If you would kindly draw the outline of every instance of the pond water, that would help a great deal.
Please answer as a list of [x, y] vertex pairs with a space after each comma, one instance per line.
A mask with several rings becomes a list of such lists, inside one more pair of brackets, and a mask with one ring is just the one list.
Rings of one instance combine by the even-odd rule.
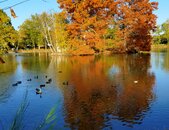
[[[150, 54], [117, 55], [109, 56], [91, 56], [81, 57], [51, 56], [46, 53], [21, 54], [21, 53], [4, 55], [5, 64], [0, 64], [0, 129], [6, 130], [11, 129], [13, 122], [18, 122], [14, 119], [20, 115], [19, 121], [19, 127], [23, 126], [22, 129], [27, 130], [32, 130], [40, 127], [45, 119], [48, 117], [48, 113], [54, 108], [53, 118], [44, 125], [41, 129], [46, 129], [52, 126], [53, 130], [62, 129], [97, 130], [101, 129], [106, 130], [114, 129], [115, 130], [129, 130], [133, 129], [144, 130], [148, 130], [169, 129], [169, 51], [163, 51], [161, 52], [153, 52]], [[43, 83], [46, 86], [41, 88], [43, 94], [36, 94], [36, 88], [40, 88]], [[25, 111], [21, 113], [21, 108], [25, 102], [26, 106]], [[21, 84], [14, 85], [14, 84], [21, 80]], [[49, 79], [53, 80], [50, 82], [46, 83]]]

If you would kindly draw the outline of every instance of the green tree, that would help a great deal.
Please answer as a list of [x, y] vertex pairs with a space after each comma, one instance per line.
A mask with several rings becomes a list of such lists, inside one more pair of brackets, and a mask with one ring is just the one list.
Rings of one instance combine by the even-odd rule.
[[161, 44], [162, 33], [163, 34], [164, 33], [160, 25], [158, 25], [154, 33], [153, 34], [153, 44]]
[[54, 20], [53, 14], [49, 14], [45, 12], [43, 12], [43, 13], [39, 15], [39, 20], [41, 27], [41, 32], [45, 40], [45, 44], [49, 47], [52, 52], [56, 52], [56, 50], [54, 46], [56, 44], [53, 36], [55, 36], [51, 34], [53, 34], [55, 30], [54, 22], [55, 18]]
[[3, 10], [0, 10], [0, 53], [2, 53], [7, 52], [10, 48], [15, 47], [15, 46], [17, 42], [18, 37], [17, 32], [12, 25], [11, 20]]
[[56, 41], [56, 45], [55, 45], [57, 49], [57, 51], [62, 51], [68, 48], [68, 35], [66, 29], [67, 22], [65, 18], [64, 17], [64, 13], [57, 13], [59, 14], [55, 14], [55, 35], [54, 33]]
[[38, 47], [39, 49], [42, 45], [44, 47], [48, 46], [51, 50], [52, 52], [56, 52], [55, 51], [54, 45], [56, 45], [56, 41], [54, 37], [55, 35], [54, 36], [55, 31], [55, 27], [54, 22], [55, 24], [55, 17], [54, 19], [53, 14], [49, 14], [45, 12], [41, 13], [43, 14], [38, 14], [32, 15], [30, 19], [25, 20], [23, 24], [20, 27], [19, 31], [19, 35], [20, 47], [24, 46], [22, 47], [26, 48], [27, 47], [33, 48]]
[[29, 19], [25, 20], [23, 24], [20, 26], [19, 31], [19, 39], [20, 47], [25, 48], [29, 47], [30, 48], [41, 47], [39, 46], [43, 45], [43, 39], [41, 31], [40, 27], [41, 29], [41, 27], [39, 23], [38, 15], [36, 14], [37, 15], [33, 15], [32, 14], [31, 19]]
[[[161, 25], [161, 26], [163, 33], [162, 37], [163, 39], [167, 39], [168, 42], [169, 40], [169, 18], [168, 20]], [[162, 40], [162, 39], [161, 38], [161, 40]]]

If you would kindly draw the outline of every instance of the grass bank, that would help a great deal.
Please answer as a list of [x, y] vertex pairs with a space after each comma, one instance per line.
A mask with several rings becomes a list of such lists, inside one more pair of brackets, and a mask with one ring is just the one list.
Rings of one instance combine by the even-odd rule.
[[[119, 52], [119, 48], [112, 48], [111, 50], [107, 50], [109, 49], [102, 51], [104, 52], [98, 53], [94, 53], [94, 51], [92, 52], [86, 52], [82, 53], [81, 51], [77, 52], [73, 52], [69, 51], [65, 53], [57, 52], [59, 53], [52, 53], [50, 49], [38, 49], [22, 50], [18, 50], [19, 53], [42, 53], [46, 52], [51, 53], [52, 56], [61, 55], [67, 56], [78, 55], [82, 56], [93, 55], [102, 54], [106, 55], [110, 55], [112, 54], [121, 52], [123, 53], [125, 53], [120, 50]], [[153, 44], [155, 45], [151, 45], [151, 50], [150, 52], [144, 51], [143, 52], [141, 51], [140, 53], [150, 53], [152, 50], [153, 52], [156, 51], [160, 51], [164, 50], [169, 49], [169, 45], [161, 44], [155, 44], [157, 45]]]
[[51, 52], [50, 49], [31, 49], [29, 50], [18, 50], [19, 53], [28, 53], [39, 52], [37, 53], [42, 52]]
[[169, 45], [163, 44], [155, 44], [157, 45], [153, 44], [155, 45], [151, 45], [151, 49], [152, 51], [162, 49], [169, 49]]

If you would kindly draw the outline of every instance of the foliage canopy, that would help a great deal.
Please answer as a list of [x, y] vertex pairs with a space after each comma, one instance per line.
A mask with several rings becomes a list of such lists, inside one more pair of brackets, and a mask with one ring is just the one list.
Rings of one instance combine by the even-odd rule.
[[11, 22], [10, 18], [9, 18], [3, 10], [0, 10], [0, 51], [1, 53], [6, 52], [8, 51], [9, 47], [14, 47], [17, 41], [17, 32], [12, 25]]
[[148, 0], [91, 0], [73, 0], [75, 1], [69, 0], [58, 0], [60, 7], [66, 14], [67, 19], [71, 22], [67, 25], [67, 29], [68, 35], [72, 42], [72, 46], [88, 46], [91, 48], [96, 48], [100, 50], [104, 49], [107, 42], [105, 37], [108, 32], [108, 29], [117, 29], [116, 34], [115, 42], [115, 46], [120, 47], [120, 51], [129, 52], [139, 51], [146, 50], [150, 50], [150, 45], [151, 37], [150, 32], [155, 29], [156, 21], [156, 17], [152, 12], [157, 9], [158, 3], [156, 2], [151, 2]]

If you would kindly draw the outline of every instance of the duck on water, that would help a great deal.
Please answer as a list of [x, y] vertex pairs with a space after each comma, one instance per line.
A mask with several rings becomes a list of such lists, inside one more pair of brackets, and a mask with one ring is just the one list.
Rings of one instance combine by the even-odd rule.
[[36, 94], [42, 94], [42, 92], [41, 88], [36, 88]]

